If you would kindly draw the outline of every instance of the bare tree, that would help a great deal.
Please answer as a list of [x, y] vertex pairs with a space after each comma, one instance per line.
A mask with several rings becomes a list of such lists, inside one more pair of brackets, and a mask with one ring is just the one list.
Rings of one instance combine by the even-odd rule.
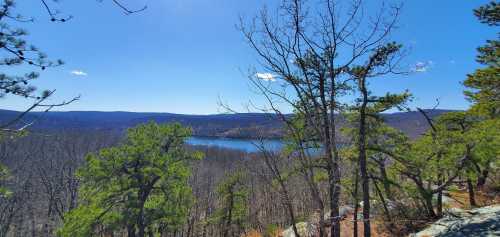
[[[295, 236], [300, 237], [296, 224], [296, 213], [294, 209], [292, 198], [290, 194], [289, 186], [287, 184], [290, 178], [286, 174], [285, 170], [291, 167], [283, 165], [283, 160], [288, 161], [290, 158], [290, 156], [284, 158], [282, 153], [270, 151], [266, 148], [264, 143], [262, 140], [258, 146], [261, 152], [262, 156], [266, 169], [261, 169], [260, 175], [266, 183], [272, 187], [277, 186], [280, 194], [280, 201], [287, 211], [290, 219]], [[270, 171], [269, 174], [261, 171], [266, 170]], [[277, 182], [277, 185], [273, 184]]]
[[[369, 101], [368, 91], [362, 88], [365, 84], [364, 78], [383, 74], [383, 70], [372, 73], [374, 68], [386, 68], [389, 59], [380, 64], [376, 55], [387, 45], [387, 40], [397, 21], [400, 6], [386, 7], [383, 3], [373, 17], [365, 16], [365, 4], [360, 0], [356, 0], [344, 2], [331, 0], [306, 1], [302, 0], [284, 0], [275, 12], [270, 12], [265, 8], [248, 24], [242, 20], [241, 29], [251, 48], [255, 50], [260, 59], [260, 67], [265, 73], [251, 72], [250, 80], [260, 94], [264, 96], [270, 106], [266, 109], [275, 113], [285, 122], [288, 130], [295, 134], [301, 134], [306, 127], [309, 133], [305, 136], [301, 136], [300, 144], [320, 143], [322, 152], [321, 163], [313, 165], [324, 169], [328, 172], [330, 220], [332, 236], [340, 236], [339, 200], [341, 191], [339, 166], [342, 160], [338, 151], [339, 141], [336, 129], [339, 125], [336, 114], [342, 112], [345, 106], [340, 99], [354, 87], [358, 87]], [[282, 113], [281, 103], [293, 108], [294, 112], [303, 120], [300, 126]], [[363, 162], [364, 158], [360, 154], [363, 190], [368, 193], [367, 177]], [[369, 236], [369, 204], [364, 209], [365, 236]], [[370, 66], [365, 75], [358, 74], [360, 65]], [[358, 145], [364, 147], [362, 137]], [[320, 236], [324, 234], [321, 225]], [[342, 6], [347, 11], [341, 11]]]

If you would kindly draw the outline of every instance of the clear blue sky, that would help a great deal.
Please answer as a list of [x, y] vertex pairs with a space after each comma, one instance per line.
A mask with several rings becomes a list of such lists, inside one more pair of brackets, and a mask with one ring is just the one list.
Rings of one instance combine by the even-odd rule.
[[[219, 96], [239, 110], [250, 99], [259, 102], [249, 88], [248, 82], [242, 72], [256, 63], [256, 59], [235, 26], [240, 15], [253, 16], [265, 3], [270, 4], [278, 1], [247, 0], [123, 0], [136, 6], [146, 3], [149, 7], [146, 11], [133, 15], [125, 16], [107, 0], [103, 2], [64, 0], [53, 6], [75, 17], [64, 24], [50, 22], [38, 0], [20, 0], [18, 6], [18, 12], [37, 18], [35, 23], [21, 25], [30, 32], [30, 40], [54, 59], [62, 59], [67, 63], [63, 66], [44, 71], [36, 85], [41, 89], [57, 89], [57, 95], [53, 97], [54, 102], [78, 95], [82, 96], [80, 101], [61, 110], [141, 111], [199, 114], [218, 113], [220, 109], [217, 103]], [[461, 83], [467, 74], [479, 66], [475, 61], [476, 47], [484, 43], [486, 39], [495, 37], [495, 30], [478, 23], [471, 10], [488, 1], [412, 0], [405, 2], [399, 29], [394, 35], [398, 41], [412, 48], [411, 54], [406, 60], [407, 65], [421, 63], [425, 64], [426, 70], [407, 77], [376, 82], [372, 84], [375, 93], [394, 92], [409, 89], [416, 96], [412, 106], [432, 107], [438, 98], [441, 102], [440, 107], [448, 109], [465, 109], [468, 105], [463, 96]], [[23, 100], [9, 97], [1, 100], [3, 109], [23, 110], [28, 104]], [[74, 75], [74, 70], [87, 75]]]

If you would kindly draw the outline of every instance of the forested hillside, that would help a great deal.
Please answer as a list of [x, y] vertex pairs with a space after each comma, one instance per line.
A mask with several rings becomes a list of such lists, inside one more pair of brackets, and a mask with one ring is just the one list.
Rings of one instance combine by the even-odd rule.
[[[192, 128], [194, 136], [222, 137], [235, 138], [282, 138], [284, 134], [283, 122], [274, 114], [264, 114], [252, 113], [230, 114], [208, 115], [189, 115], [162, 113], [105, 112], [85, 111], [75, 112], [34, 112], [27, 114], [24, 118], [25, 121], [32, 121], [31, 130], [37, 131], [89, 130], [88, 129], [99, 131], [123, 131], [128, 128], [145, 122], [154, 121], [158, 123], [168, 123], [177, 122]], [[428, 124], [423, 116], [417, 112], [400, 112], [396, 113], [388, 113], [381, 115], [382, 117], [389, 125], [401, 130], [413, 138], [420, 136], [429, 128]], [[21, 112], [0, 110], [0, 123], [15, 118]], [[429, 110], [429, 117], [434, 118], [451, 110], [437, 110]], [[16, 126], [22, 126], [21, 122]]]

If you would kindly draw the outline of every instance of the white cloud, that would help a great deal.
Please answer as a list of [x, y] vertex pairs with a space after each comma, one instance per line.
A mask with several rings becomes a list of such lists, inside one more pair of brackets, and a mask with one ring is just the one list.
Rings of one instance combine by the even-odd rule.
[[85, 76], [89, 75], [85, 72], [81, 70], [74, 70], [70, 72], [72, 75], [79, 76]]
[[425, 63], [421, 62], [417, 62], [414, 67], [413, 71], [418, 72], [425, 72], [427, 71], [427, 67]]
[[416, 72], [427, 72], [433, 65], [434, 67], [434, 62], [430, 60], [426, 62], [417, 62], [411, 69], [411, 71]]
[[267, 81], [276, 81], [275, 75], [274, 75], [270, 73], [256, 73], [256, 77], [262, 80]]

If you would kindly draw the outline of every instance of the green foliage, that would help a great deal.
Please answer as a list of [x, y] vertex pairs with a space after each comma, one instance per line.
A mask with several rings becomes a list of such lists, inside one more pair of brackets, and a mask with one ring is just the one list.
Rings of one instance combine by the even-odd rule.
[[223, 236], [228, 236], [229, 232], [236, 226], [238, 231], [242, 231], [248, 218], [248, 190], [245, 183], [245, 173], [238, 171], [227, 176], [217, 187], [217, 192], [219, 199], [219, 206], [209, 220], [209, 222], [220, 225]]
[[404, 190], [404, 194], [413, 199], [421, 201], [416, 203], [424, 203], [429, 214], [433, 215], [433, 209], [432, 202], [426, 202], [432, 199], [433, 194], [439, 193], [440, 187], [448, 190], [451, 183], [446, 181], [453, 180], [459, 175], [475, 180], [481, 175], [481, 171], [493, 169], [493, 163], [498, 161], [499, 153], [498, 149], [500, 140], [500, 122], [494, 119], [483, 120], [482, 117], [470, 112], [451, 112], [443, 115], [433, 122], [432, 128], [421, 137], [415, 140], [410, 140], [403, 134], [384, 125], [380, 125], [371, 131], [369, 148], [371, 157], [384, 156], [390, 157], [393, 161], [389, 167], [388, 173], [389, 179], [397, 181], [396, 186]]
[[265, 237], [273, 237], [278, 236], [279, 232], [280, 234], [280, 229], [278, 225], [274, 224], [268, 224], [265, 229], [264, 236]]
[[492, 26], [498, 26], [500, 19], [500, 4], [496, 3], [496, 1], [491, 1], [491, 2], [474, 10], [474, 13], [478, 18], [481, 22]]
[[149, 123], [129, 129], [125, 143], [121, 146], [104, 149], [98, 153], [87, 155], [87, 164], [78, 171], [78, 176], [81, 180], [80, 195], [81, 199], [78, 207], [65, 215], [63, 227], [57, 232], [61, 236], [94, 236], [98, 227], [111, 232], [126, 229], [141, 233], [141, 228], [146, 228], [149, 232], [156, 233], [179, 228], [186, 218], [192, 199], [188, 179], [190, 175], [189, 162], [202, 158], [201, 154], [187, 151], [184, 146], [184, 140], [190, 136], [190, 131], [178, 124], [164, 125], [159, 125], [155, 123]]
[[328, 175], [327, 171], [323, 170], [318, 170], [318, 171], [314, 173], [313, 180], [316, 183], [320, 183], [325, 182], [325, 184], [328, 180]]
[[480, 122], [470, 130], [470, 135], [468, 139], [474, 139], [475, 143], [475, 146], [473, 150], [473, 158], [475, 165], [479, 165], [480, 167], [488, 169], [494, 169], [500, 167], [500, 149], [498, 149], [500, 146], [500, 119], [491, 119]]
[[[42, 52], [36, 47], [30, 44], [26, 41], [27, 31], [20, 28], [12, 27], [15, 23], [31, 21], [31, 20], [23, 17], [15, 12], [15, 0], [2, 0], [3, 4], [0, 8], [0, 47], [5, 51], [5, 56], [0, 59], [0, 65], [11, 67], [15, 67], [23, 65], [29, 65], [44, 70], [48, 67], [58, 66], [64, 63], [59, 60], [55, 62], [47, 60], [47, 55]], [[33, 95], [36, 89], [30, 82], [40, 77], [37, 72], [32, 71], [21, 75], [9, 75], [5, 73], [0, 73], [0, 97], [10, 94], [27, 98], [41, 99], [50, 95], [46, 92], [37, 95]]]
[[[477, 69], [474, 73], [470, 74], [464, 82], [464, 85], [468, 88], [464, 93], [468, 99], [474, 103], [474, 104], [471, 110], [477, 113], [490, 117], [498, 118], [500, 114], [500, 85], [500, 42], [498, 38], [494, 40], [488, 40], [486, 45], [478, 48], [478, 52], [477, 61], [486, 66], [486, 68]], [[495, 2], [494, 1], [475, 10], [475, 14], [481, 22], [493, 26], [499, 26], [500, 6]]]
[[[39, 77], [39, 73], [35, 71], [30, 71], [23, 74], [14, 75], [7, 72], [11, 71], [18, 71], [23, 66], [28, 65], [37, 69], [44, 70], [49, 67], [58, 66], [64, 64], [60, 59], [55, 62], [48, 60], [47, 55], [34, 46], [29, 44], [26, 39], [28, 32], [22, 28], [14, 27], [20, 23], [33, 21], [15, 12], [16, 5], [14, 0], [1, 0], [0, 13], [0, 50], [4, 53], [0, 59], [0, 66], [4, 67], [0, 75], [0, 99], [10, 95], [38, 101], [45, 100], [51, 95], [50, 91], [44, 91], [39, 94], [35, 94], [37, 88], [31, 83]], [[10, 122], [3, 121], [0, 125], [0, 141], [5, 138], [25, 135], [16, 133], [23, 133], [26, 131], [3, 131], [10, 128]], [[0, 181], [5, 180], [6, 176], [6, 168], [0, 164]], [[5, 195], [9, 193], [5, 187], [0, 186], [0, 195]]]
[[309, 125], [304, 113], [297, 111], [295, 111], [293, 118], [288, 121], [288, 132], [284, 138], [285, 147], [284, 148], [284, 152], [288, 154], [292, 153], [296, 151], [311, 149], [316, 149], [320, 147], [320, 137], [314, 129], [310, 123]]

